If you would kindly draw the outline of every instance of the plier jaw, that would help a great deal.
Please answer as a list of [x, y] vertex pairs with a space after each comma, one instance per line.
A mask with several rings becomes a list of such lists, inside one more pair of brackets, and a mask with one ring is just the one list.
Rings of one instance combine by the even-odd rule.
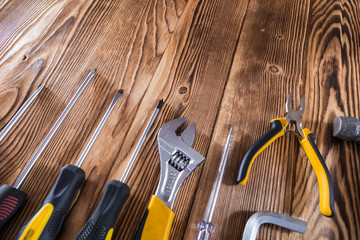
[[[302, 129], [302, 118], [305, 108], [305, 97], [302, 98], [300, 105], [295, 111], [292, 107], [292, 95], [290, 93], [286, 103], [286, 113], [285, 117], [273, 119], [270, 124], [270, 129], [249, 148], [242, 161], [240, 167], [237, 182], [242, 185], [246, 185], [251, 167], [251, 166], [255, 158], [273, 142], [278, 138], [284, 135], [286, 132], [291, 131], [295, 133], [299, 139], [298, 139], [306, 154], [315, 172], [319, 183], [320, 201], [320, 209], [323, 214], [327, 216], [332, 216], [334, 211], [334, 196], [333, 187], [330, 174], [324, 161], [315, 143], [315, 136], [306, 128]], [[289, 124], [296, 124], [297, 132], [290, 130], [286, 130]]]
[[287, 131], [291, 131], [294, 132], [296, 136], [300, 139], [304, 139], [304, 135], [302, 132], [303, 129], [302, 124], [302, 116], [305, 110], [305, 97], [306, 96], [302, 97], [299, 107], [295, 110], [292, 108], [293, 98], [292, 100], [292, 96], [291, 92], [288, 96], [285, 107], [286, 113], [285, 118], [289, 125], [290, 124], [296, 124], [297, 133], [296, 131], [290, 130], [285, 131], [285, 134]]

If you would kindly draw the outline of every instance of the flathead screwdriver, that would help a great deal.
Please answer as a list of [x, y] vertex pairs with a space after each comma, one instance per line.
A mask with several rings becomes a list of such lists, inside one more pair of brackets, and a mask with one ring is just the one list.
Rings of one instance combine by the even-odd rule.
[[225, 170], [227, 161], [229, 158], [232, 144], [235, 125], [233, 125], [228, 136], [222, 152], [220, 163], [217, 172], [216, 176], [208, 202], [205, 214], [204, 220], [199, 222], [197, 226], [198, 228], [198, 232], [195, 240], [209, 240], [211, 235], [215, 230], [215, 228], [212, 222], [216, 204], [219, 194], [220, 189], [224, 175]]
[[78, 234], [74, 240], [111, 240], [115, 223], [122, 208], [130, 194], [130, 188], [125, 182], [130, 171], [149, 132], [163, 104], [163, 100], [160, 100], [153, 113], [147, 125], [123, 174], [120, 181], [112, 180], [106, 184], [105, 190], [93, 214]]
[[96, 139], [115, 106], [122, 96], [123, 91], [121, 88], [115, 95], [111, 103], [94, 133], [80, 157], [76, 165], [72, 165], [68, 164], [61, 169], [58, 177], [53, 187], [38, 210], [37, 210], [22, 228], [16, 238], [22, 240], [38, 240], [36, 239], [48, 240], [55, 239], [59, 233], [71, 203], [80, 187], [85, 180], [85, 174], [84, 170], [80, 168], [83, 162]]
[[16, 113], [6, 125], [0, 133], [0, 143], [6, 135], [20, 118], [27, 109], [31, 104], [34, 100], [39, 94], [44, 87], [46, 85], [42, 84], [36, 90], [31, 96], [20, 108]]
[[81, 85], [64, 110], [38, 148], [19, 176], [16, 180], [13, 186], [3, 185], [0, 188], [0, 231], [4, 226], [13, 216], [19, 208], [26, 197], [26, 193], [19, 188], [30, 171], [49, 142], [62, 122], [68, 114], [83, 91], [96, 73], [95, 69], [90, 72], [85, 80]]

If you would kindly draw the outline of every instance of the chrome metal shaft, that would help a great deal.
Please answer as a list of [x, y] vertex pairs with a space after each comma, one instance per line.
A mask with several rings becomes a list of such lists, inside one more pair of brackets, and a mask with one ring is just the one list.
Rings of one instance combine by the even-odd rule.
[[157, 106], [153, 112], [151, 117], [140, 139], [137, 145], [133, 154], [130, 159], [129, 163], [128, 163], [126, 168], [120, 180], [121, 182], [125, 183], [126, 180], [133, 165], [146, 138], [160, 110], [163, 104], [163, 100], [160, 100]]
[[87, 155], [96, 139], [104, 125], [110, 114], [122, 95], [123, 91], [121, 88], [115, 95], [112, 101], [112, 102], [108, 108], [102, 119], [94, 133], [79, 159], [77, 163], [76, 164], [77, 167], [80, 167], [82, 164]]
[[20, 118], [27, 109], [31, 104], [34, 100], [39, 94], [44, 87], [46, 85], [42, 84], [36, 90], [31, 96], [20, 108], [6, 125], [0, 133], [0, 143], [6, 135]]
[[68, 114], [81, 94], [95, 74], [97, 70], [93, 69], [95, 70], [91, 70], [89, 74], [85, 80], [79, 88], [62, 113], [49, 132], [32, 157], [19, 176], [15, 182], [13, 186], [13, 187], [18, 188], [19, 188], [30, 171], [42, 153], [45, 148], [48, 144], [58, 128], [62, 122]]

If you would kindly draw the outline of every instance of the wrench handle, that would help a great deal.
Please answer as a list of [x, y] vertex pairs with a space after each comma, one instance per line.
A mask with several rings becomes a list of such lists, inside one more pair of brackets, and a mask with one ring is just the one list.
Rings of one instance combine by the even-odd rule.
[[174, 212], [165, 204], [157, 197], [154, 194], [151, 199], [147, 210], [135, 237], [135, 240], [150, 240], [154, 239], [161, 240], [168, 240], [174, 216]]

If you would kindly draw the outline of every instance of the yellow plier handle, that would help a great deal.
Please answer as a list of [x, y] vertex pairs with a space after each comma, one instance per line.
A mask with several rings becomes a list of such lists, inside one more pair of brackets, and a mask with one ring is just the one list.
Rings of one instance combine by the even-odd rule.
[[[315, 143], [315, 136], [305, 127], [301, 132], [304, 138], [299, 140], [299, 141], [305, 152], [316, 174], [318, 181], [320, 194], [319, 198], [320, 211], [326, 216], [332, 216], [334, 212], [334, 192], [330, 174], [324, 161]], [[245, 185], [247, 182], [251, 166], [255, 158], [274, 141], [285, 134], [285, 130], [288, 124], [285, 118], [272, 119], [270, 130], [254, 143], [246, 153], [241, 163], [237, 180], [238, 184]]]
[[139, 229], [135, 237], [136, 240], [167, 240], [169, 237], [170, 232], [174, 216], [174, 212], [164, 203], [157, 197], [153, 195], [150, 201], [148, 208], [142, 221]]
[[287, 120], [284, 118], [276, 118], [271, 121], [270, 129], [260, 138], [251, 146], [245, 155], [241, 163], [238, 175], [237, 182], [242, 185], [246, 185], [251, 167], [251, 166], [255, 158], [263, 151], [273, 142], [278, 138], [285, 134], [285, 130], [288, 124]]
[[332, 216], [334, 212], [334, 193], [332, 181], [327, 167], [315, 143], [315, 137], [306, 127], [302, 131], [303, 139], [299, 140], [299, 141], [305, 152], [314, 170], [318, 180], [319, 188], [319, 198], [320, 211], [326, 216]]

